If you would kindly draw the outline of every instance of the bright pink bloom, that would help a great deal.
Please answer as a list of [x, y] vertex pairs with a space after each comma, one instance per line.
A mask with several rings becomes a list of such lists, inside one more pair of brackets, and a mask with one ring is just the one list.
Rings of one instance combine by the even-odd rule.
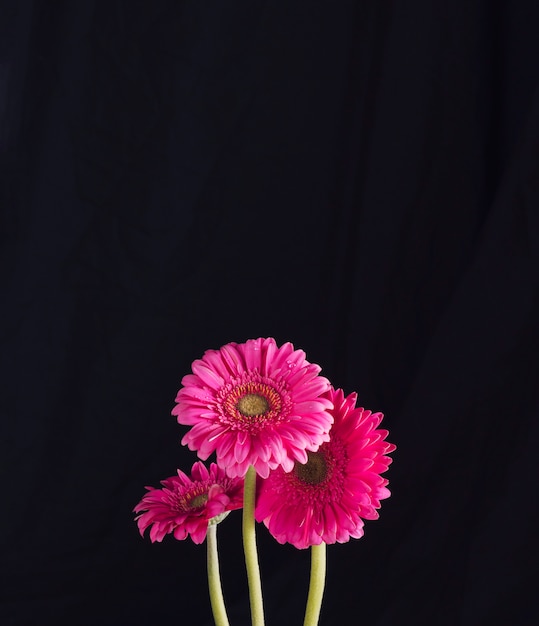
[[264, 523], [272, 535], [281, 543], [290, 543], [301, 549], [324, 542], [328, 544], [347, 542], [351, 537], [358, 538], [363, 535], [363, 519], [377, 519], [381, 500], [391, 495], [387, 487], [388, 481], [380, 476], [389, 466], [391, 459], [386, 455], [395, 449], [394, 445], [385, 441], [388, 431], [377, 428], [384, 415], [355, 407], [357, 397], [355, 393], [345, 398], [342, 390], [331, 390], [328, 395], [334, 405], [334, 423], [330, 433], [330, 441], [322, 444], [317, 452], [309, 452], [307, 464], [296, 463], [292, 471], [288, 473], [279, 468], [272, 472], [266, 480], [260, 480], [255, 516], [258, 521]]
[[241, 508], [243, 504], [243, 481], [227, 477], [225, 472], [212, 463], [209, 470], [199, 461], [192, 466], [191, 478], [179, 469], [177, 475], [162, 481], [163, 489], [147, 487], [148, 491], [134, 509], [135, 513], [141, 513], [136, 518], [141, 536], [150, 525], [150, 538], [152, 542], [161, 542], [166, 534], [172, 533], [177, 540], [184, 540], [189, 533], [194, 543], [199, 544], [205, 540], [209, 522], [229, 511]]
[[329, 439], [328, 433], [333, 420], [328, 410], [332, 408], [332, 401], [325, 393], [330, 387], [328, 379], [319, 376], [320, 366], [307, 362], [304, 351], [296, 350], [289, 342], [278, 348], [273, 338], [258, 338], [242, 344], [230, 343], [217, 350], [209, 350], [191, 366], [193, 373], [184, 377], [176, 399], [177, 405], [172, 412], [181, 424], [193, 426], [181, 440], [192, 450], [196, 450], [203, 461], [216, 451], [217, 463], [231, 477], [244, 476], [251, 464], [260, 476], [267, 477], [270, 470], [282, 466], [285, 471], [291, 471], [295, 461], [307, 462], [307, 451], [316, 451], [321, 443]]

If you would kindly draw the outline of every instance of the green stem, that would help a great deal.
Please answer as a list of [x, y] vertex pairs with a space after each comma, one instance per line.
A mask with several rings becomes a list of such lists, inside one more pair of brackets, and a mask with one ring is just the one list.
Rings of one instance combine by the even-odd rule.
[[322, 543], [318, 545], [311, 546], [311, 569], [310, 584], [306, 609], [304, 622], [304, 626], [317, 626], [319, 618], [324, 591], [326, 571], [326, 544]]
[[264, 626], [264, 617], [261, 582], [256, 545], [255, 522], [254, 514], [255, 506], [256, 484], [256, 473], [252, 465], [245, 474], [244, 485], [243, 524], [243, 543], [249, 590], [252, 626]]
[[215, 623], [216, 626], [229, 626], [229, 623], [224, 602], [220, 578], [219, 567], [219, 562], [217, 546], [217, 523], [208, 525], [207, 536], [207, 562], [208, 580], [210, 600]]

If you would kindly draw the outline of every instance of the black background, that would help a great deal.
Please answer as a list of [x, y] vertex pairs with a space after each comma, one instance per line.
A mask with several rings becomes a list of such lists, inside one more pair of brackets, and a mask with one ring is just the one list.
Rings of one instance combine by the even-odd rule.
[[[393, 496], [382, 504], [380, 521], [367, 523], [365, 538], [328, 548], [328, 581], [320, 625], [533, 625], [539, 621], [534, 573], [537, 565], [539, 170], [539, 5], [535, 0], [289, 1], [2, 1], [0, 16], [0, 167], [2, 314], [2, 468], [0, 621], [4, 626], [212, 624], [206, 587], [204, 547], [171, 539], [154, 545], [139, 536], [131, 511], [148, 485], [191, 466], [197, 457], [179, 444], [183, 431], [170, 414], [180, 381], [204, 350], [262, 335], [295, 343], [344, 392], [359, 391], [361, 405], [383, 412], [397, 449], [388, 475]], [[278, 546], [262, 526], [258, 533], [268, 626], [302, 624], [309, 567], [309, 552]], [[219, 527], [225, 592], [232, 624], [249, 624], [238, 512]]]

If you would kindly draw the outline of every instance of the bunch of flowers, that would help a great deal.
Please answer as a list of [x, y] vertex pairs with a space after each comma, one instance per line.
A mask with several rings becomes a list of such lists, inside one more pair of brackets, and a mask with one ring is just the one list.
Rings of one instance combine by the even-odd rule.
[[[381, 500], [389, 497], [388, 481], [380, 475], [388, 469], [395, 446], [386, 441], [387, 431], [378, 428], [383, 416], [356, 406], [357, 394], [346, 395], [320, 374], [321, 368], [307, 361], [305, 353], [287, 342], [279, 348], [273, 338], [257, 338], [241, 344], [230, 343], [217, 350], [210, 350], [192, 364], [192, 373], [184, 377], [172, 412], [181, 425], [191, 426], [181, 441], [201, 459], [193, 465], [190, 477], [178, 469], [178, 475], [162, 481], [162, 489], [147, 487], [148, 491], [134, 510], [140, 533], [149, 528], [151, 541], [161, 541], [168, 534], [183, 540], [189, 535], [195, 543], [207, 542], [209, 592], [216, 626], [229, 625], [220, 582], [216, 532], [217, 524], [233, 510], [243, 508], [242, 531], [253, 626], [264, 626], [264, 613], [255, 532], [256, 521], [262, 523], [279, 543], [312, 550], [311, 575], [304, 626], [314, 626], [318, 623], [325, 581], [325, 548], [327, 544], [340, 543], [363, 536], [364, 520], [377, 519]], [[216, 459], [209, 469], [203, 464], [213, 453]]]

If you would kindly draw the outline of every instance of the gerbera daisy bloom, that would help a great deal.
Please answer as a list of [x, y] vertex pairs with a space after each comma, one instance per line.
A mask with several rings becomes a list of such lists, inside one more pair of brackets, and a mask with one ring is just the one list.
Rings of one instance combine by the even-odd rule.
[[303, 351], [295, 350], [291, 342], [278, 347], [273, 338], [257, 338], [242, 344], [230, 343], [217, 350], [207, 350], [200, 360], [194, 361], [191, 374], [184, 377], [176, 399], [177, 405], [172, 411], [180, 424], [193, 426], [181, 440], [204, 461], [215, 451], [218, 465], [234, 478], [244, 476], [251, 465], [261, 477], [267, 477], [270, 470], [282, 466], [285, 471], [291, 471], [296, 461], [307, 463], [307, 451], [316, 451], [321, 443], [329, 439], [328, 433], [333, 420], [328, 410], [333, 406], [330, 397], [324, 394], [330, 387], [329, 380], [319, 375], [320, 367], [307, 361]]
[[345, 398], [343, 390], [332, 390], [328, 394], [334, 405], [333, 413], [334, 423], [330, 433], [330, 441], [322, 444], [317, 452], [309, 452], [306, 464], [296, 463], [292, 471], [288, 473], [279, 468], [272, 472], [267, 479], [260, 481], [255, 514], [257, 521], [264, 523], [272, 535], [281, 543], [290, 543], [301, 549], [324, 543], [347, 542], [351, 537], [358, 538], [363, 535], [363, 519], [377, 519], [381, 500], [391, 495], [387, 487], [388, 481], [380, 476], [389, 466], [391, 459], [386, 455], [394, 450], [396, 446], [384, 440], [389, 432], [377, 428], [384, 415], [355, 407], [358, 395], [354, 393]]
[[145, 530], [151, 526], [150, 537], [152, 542], [161, 542], [165, 536], [170, 533], [180, 541], [190, 535], [194, 543], [199, 544], [204, 541], [209, 523], [216, 523], [230, 511], [242, 507], [243, 499], [243, 481], [230, 478], [213, 462], [208, 470], [200, 460], [192, 466], [191, 478], [179, 469], [177, 475], [161, 481], [163, 488], [145, 487], [148, 491], [134, 509], [134, 513], [141, 513], [136, 518], [140, 534], [144, 535]]

